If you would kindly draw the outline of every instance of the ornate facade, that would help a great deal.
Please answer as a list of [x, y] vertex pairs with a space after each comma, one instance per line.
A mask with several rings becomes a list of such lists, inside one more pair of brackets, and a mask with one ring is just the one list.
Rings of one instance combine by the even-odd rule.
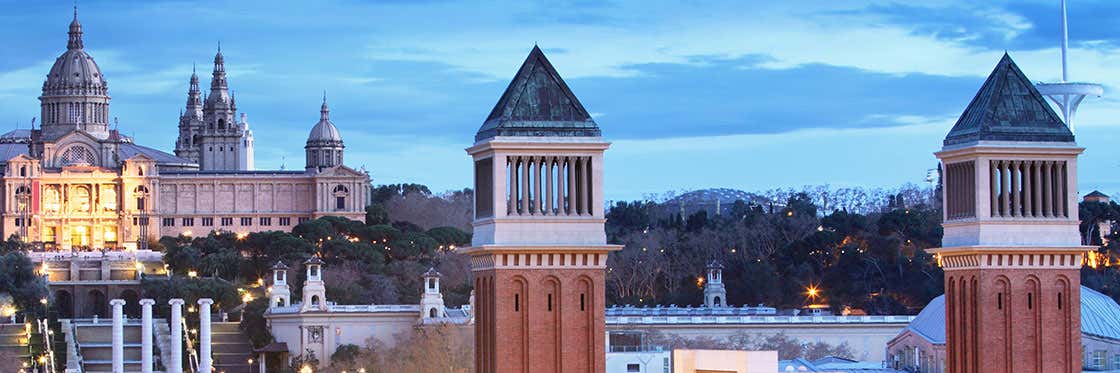
[[0, 136], [0, 157], [4, 158], [0, 181], [3, 193], [0, 232], [5, 238], [14, 235], [48, 249], [65, 250], [80, 248], [143, 248], [142, 242], [165, 235], [204, 234], [217, 229], [243, 233], [268, 230], [288, 230], [305, 220], [333, 214], [361, 220], [369, 200], [369, 174], [342, 165], [342, 138], [330, 120], [325, 100], [321, 108], [321, 118], [307, 140], [309, 168], [298, 171], [252, 171], [252, 135], [243, 113], [236, 121], [237, 107], [226, 82], [224, 58], [220, 52], [216, 55], [209, 96], [201, 97], [196, 74], [191, 77], [186, 110], [180, 117], [175, 155], [137, 144], [110, 126], [108, 83], [91, 56], [84, 50], [83, 31], [75, 11], [66, 51], [58, 58], [48, 74], [40, 96], [42, 124], [38, 129], [12, 131]]

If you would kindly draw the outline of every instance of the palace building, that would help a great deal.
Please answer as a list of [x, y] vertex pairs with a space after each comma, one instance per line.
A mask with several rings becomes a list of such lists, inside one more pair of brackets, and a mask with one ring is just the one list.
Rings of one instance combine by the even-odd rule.
[[220, 49], [215, 57], [209, 93], [202, 96], [196, 73], [190, 77], [185, 110], [180, 116], [174, 154], [137, 144], [112, 126], [108, 82], [91, 55], [84, 50], [83, 29], [75, 11], [66, 48], [48, 73], [41, 92], [40, 128], [13, 131], [0, 136], [2, 206], [0, 232], [5, 238], [15, 235], [46, 250], [143, 248], [146, 241], [168, 235], [205, 234], [218, 229], [240, 233], [270, 230], [289, 230], [300, 222], [331, 214], [361, 220], [370, 197], [368, 173], [347, 167], [343, 162], [344, 145], [338, 129], [330, 119], [325, 96], [306, 143], [307, 162], [305, 170], [253, 170], [253, 139], [243, 112], [239, 116], [235, 99], [229, 92], [225, 61]]

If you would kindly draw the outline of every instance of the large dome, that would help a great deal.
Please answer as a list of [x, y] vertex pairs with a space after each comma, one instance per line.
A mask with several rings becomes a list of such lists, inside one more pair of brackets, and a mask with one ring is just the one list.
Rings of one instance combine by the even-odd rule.
[[52, 67], [43, 86], [43, 96], [64, 95], [96, 95], [101, 96], [107, 94], [107, 84], [98, 66], [91, 56], [83, 50], [82, 27], [76, 17], [71, 23], [69, 29], [69, 40], [67, 49], [56, 61]]
[[321, 109], [321, 117], [318, 123], [312, 128], [307, 141], [308, 145], [331, 145], [335, 143], [342, 144], [342, 139], [338, 130], [329, 118], [329, 109], [324, 99]]

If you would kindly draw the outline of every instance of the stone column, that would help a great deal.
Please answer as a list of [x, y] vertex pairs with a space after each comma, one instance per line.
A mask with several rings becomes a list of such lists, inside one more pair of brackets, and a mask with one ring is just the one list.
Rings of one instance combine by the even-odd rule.
[[995, 217], [999, 215], [998, 205], [999, 206], [998, 176], [999, 174], [997, 161], [989, 161], [989, 179], [990, 201], [990, 216]]
[[171, 336], [170, 346], [171, 352], [171, 361], [166, 366], [168, 373], [179, 373], [183, 372], [182, 363], [182, 342], [183, 338], [182, 319], [182, 306], [185, 300], [176, 298], [169, 301], [171, 308], [170, 328]]
[[554, 198], [553, 192], [554, 188], [553, 167], [554, 161], [554, 157], [548, 157], [544, 159], [544, 163], [546, 175], [546, 198], [544, 206], [544, 214], [549, 215], [553, 214]]
[[535, 195], [533, 197], [533, 213], [538, 215], [542, 214], [542, 173], [542, 168], [544, 165], [544, 158], [533, 157], [533, 162], [535, 166], [533, 174], [535, 178], [533, 182]]
[[[585, 157], [584, 170], [584, 184], [586, 189], [584, 193], [585, 205], [586, 205], [585, 209], [589, 217], [595, 215], [592, 190], [593, 190], [594, 182], [592, 179], [592, 157], [590, 156]], [[719, 215], [718, 209], [715, 215]]]
[[1055, 177], [1057, 186], [1057, 192], [1055, 196], [1058, 200], [1056, 204], [1057, 210], [1055, 216], [1060, 217], [1068, 217], [1068, 197], [1066, 191], [1067, 182], [1066, 173], [1066, 162], [1057, 162], [1055, 165], [1056, 173]]
[[1041, 161], [1031, 161], [1031, 178], [1033, 186], [1032, 188], [1033, 200], [1033, 209], [1035, 217], [1043, 217], [1043, 212], [1042, 197], [1044, 188], [1043, 188], [1041, 176]]
[[123, 331], [124, 321], [123, 306], [126, 302], [121, 299], [114, 299], [109, 302], [112, 307], [112, 368], [113, 372], [124, 372]]
[[516, 172], [517, 166], [516, 159], [511, 157], [507, 157], [508, 186], [507, 197], [507, 216], [513, 215], [516, 210], [517, 198], [517, 181]]
[[566, 157], [567, 167], [566, 166], [567, 184], [567, 206], [566, 213], [569, 215], [573, 215], [577, 214], [576, 203], [577, 203], [576, 192], [576, 182], [575, 178], [576, 174], [575, 159], [574, 157]]
[[1051, 161], [1044, 161], [1042, 165], [1043, 203], [1042, 213], [1044, 217], [1052, 217], [1052, 196], [1053, 190], [1051, 174]]
[[530, 183], [531, 163], [528, 157], [519, 157], [521, 179], [520, 190], [521, 192], [520, 215], [530, 215]]
[[1010, 199], [1010, 187], [1011, 179], [1009, 170], [1010, 162], [1008, 161], [1000, 161], [1001, 179], [1001, 197], [1002, 205], [1000, 210], [1003, 217], [1007, 217], [1011, 216]]
[[153, 330], [152, 307], [156, 301], [150, 299], [143, 299], [138, 302], [142, 305], [142, 335], [141, 358], [141, 369], [142, 373], [152, 373], [153, 367]]
[[1009, 169], [1011, 174], [1011, 199], [1010, 210], [1011, 216], [1017, 217], [1021, 217], [1022, 214], [1020, 200], [1021, 196], [1020, 185], [1021, 177], [1019, 171], [1019, 161], [1011, 161]]
[[557, 187], [556, 191], [557, 195], [556, 202], [557, 200], [556, 213], [558, 215], [566, 215], [565, 206], [566, 196], [564, 162], [564, 158], [556, 158], [557, 180]]
[[211, 318], [210, 318], [212, 299], [206, 298], [198, 299], [200, 320], [199, 325], [199, 348], [200, 352], [199, 361], [199, 368], [198, 373], [212, 373], [211, 336]]
[[1022, 164], [1022, 178], [1024, 187], [1023, 196], [1023, 200], [1024, 204], [1023, 209], [1023, 216], [1034, 217], [1033, 206], [1033, 195], [1034, 189], [1032, 177], [1032, 165], [1033, 161], [1024, 161]]

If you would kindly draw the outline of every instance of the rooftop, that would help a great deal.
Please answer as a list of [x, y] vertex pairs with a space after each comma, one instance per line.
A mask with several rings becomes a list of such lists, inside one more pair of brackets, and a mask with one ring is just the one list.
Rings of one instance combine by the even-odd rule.
[[943, 141], [945, 146], [982, 141], [1074, 142], [1074, 135], [1006, 52]]
[[542, 52], [539, 47], [534, 47], [476, 135], [476, 142], [497, 136], [553, 136], [576, 137], [600, 137], [600, 129]]

